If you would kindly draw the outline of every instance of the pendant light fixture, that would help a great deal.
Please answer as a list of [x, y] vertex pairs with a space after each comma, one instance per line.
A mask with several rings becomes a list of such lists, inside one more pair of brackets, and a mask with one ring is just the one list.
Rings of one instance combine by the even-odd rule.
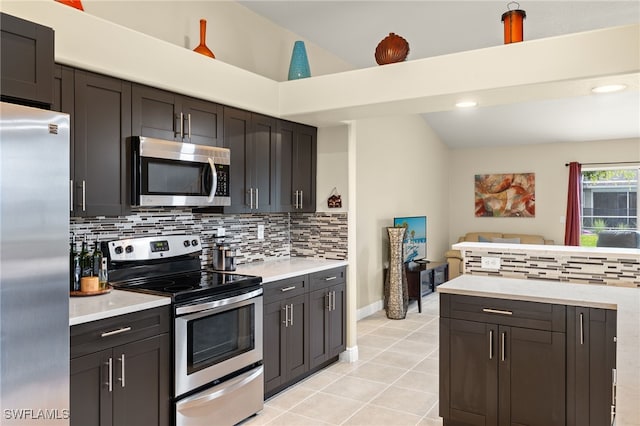
[[526, 17], [526, 11], [519, 9], [519, 3], [513, 1], [507, 4], [508, 11], [502, 14], [501, 20], [504, 24], [504, 44], [508, 44], [523, 41], [523, 22]]

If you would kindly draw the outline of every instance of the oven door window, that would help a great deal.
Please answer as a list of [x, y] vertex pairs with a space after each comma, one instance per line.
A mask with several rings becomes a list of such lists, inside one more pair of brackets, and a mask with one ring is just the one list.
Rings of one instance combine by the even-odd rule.
[[193, 196], [208, 196], [211, 190], [212, 184], [212, 173], [211, 168], [208, 163], [190, 162], [144, 157], [142, 159], [142, 192], [146, 195], [170, 195]]
[[200, 370], [234, 357], [238, 355], [255, 349], [255, 310], [253, 304], [243, 306], [189, 321], [187, 325], [187, 373], [191, 374]]

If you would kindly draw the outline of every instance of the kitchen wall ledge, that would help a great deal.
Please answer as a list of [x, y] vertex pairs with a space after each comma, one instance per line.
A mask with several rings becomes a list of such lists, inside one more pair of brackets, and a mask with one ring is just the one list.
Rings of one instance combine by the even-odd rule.
[[348, 266], [348, 261], [344, 260], [332, 260], [315, 258], [297, 257], [292, 257], [288, 258], [277, 259], [238, 265], [235, 272], [241, 274], [261, 276], [263, 284], [289, 278], [312, 273], [343, 266]]
[[512, 300], [517, 300], [612, 309], [617, 310], [617, 357], [616, 364], [618, 381], [617, 388], [617, 425], [640, 426], [640, 352], [640, 289], [597, 285], [590, 285], [495, 277], [463, 275], [437, 287], [437, 292]]
[[553, 245], [531, 244], [486, 243], [476, 242], [462, 242], [451, 245], [453, 249], [461, 250], [474, 250], [481, 249], [489, 251], [507, 251], [519, 253], [534, 253], [541, 256], [548, 255], [565, 255], [569, 256], [604, 257], [621, 256], [640, 259], [640, 249], [607, 247], [591, 247], [575, 246]]
[[119, 290], [114, 290], [107, 294], [95, 296], [75, 297], [71, 297], [69, 303], [69, 325], [72, 326], [98, 320], [166, 305], [171, 304], [171, 298]]
[[[396, 115], [451, 110], [461, 93], [473, 93], [484, 107], [528, 100], [551, 99], [585, 95], [594, 87], [612, 76], [631, 87], [636, 87], [640, 65], [640, 25], [629, 25], [539, 39], [374, 67], [289, 81], [278, 82], [223, 62], [197, 54], [188, 49], [163, 41], [53, 1], [0, 1], [0, 9], [8, 13], [55, 29], [55, 58], [57, 62], [264, 114], [320, 126], [340, 124], [344, 121], [386, 115], [392, 110]], [[552, 57], [555, 66], [539, 67]]]

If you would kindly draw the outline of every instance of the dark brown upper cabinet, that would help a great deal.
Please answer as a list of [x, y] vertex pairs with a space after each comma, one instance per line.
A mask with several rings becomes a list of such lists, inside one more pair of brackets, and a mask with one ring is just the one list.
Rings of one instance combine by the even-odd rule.
[[132, 135], [149, 137], [167, 140], [179, 141], [202, 145], [217, 146], [223, 146], [223, 109], [222, 105], [189, 97], [143, 85], [133, 84], [132, 91]]
[[283, 120], [278, 120], [278, 138], [275, 155], [276, 161], [277, 212], [316, 212], [316, 179], [317, 145], [317, 128]]
[[274, 211], [275, 199], [274, 169], [275, 167], [276, 119], [242, 110], [224, 107], [224, 126], [225, 132], [224, 147], [231, 149], [230, 184], [231, 206], [223, 208], [225, 213], [245, 213], [268, 212]]
[[50, 28], [9, 15], [0, 12], [0, 57], [1, 91], [2, 99], [7, 101], [49, 109], [53, 101], [54, 49], [54, 31]]

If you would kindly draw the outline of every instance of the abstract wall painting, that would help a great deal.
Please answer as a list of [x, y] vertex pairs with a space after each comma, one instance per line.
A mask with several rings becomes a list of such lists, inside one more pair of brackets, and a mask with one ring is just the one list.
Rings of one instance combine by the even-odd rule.
[[510, 174], [489, 174], [475, 175], [475, 217], [535, 217], [535, 173], [512, 173]]

